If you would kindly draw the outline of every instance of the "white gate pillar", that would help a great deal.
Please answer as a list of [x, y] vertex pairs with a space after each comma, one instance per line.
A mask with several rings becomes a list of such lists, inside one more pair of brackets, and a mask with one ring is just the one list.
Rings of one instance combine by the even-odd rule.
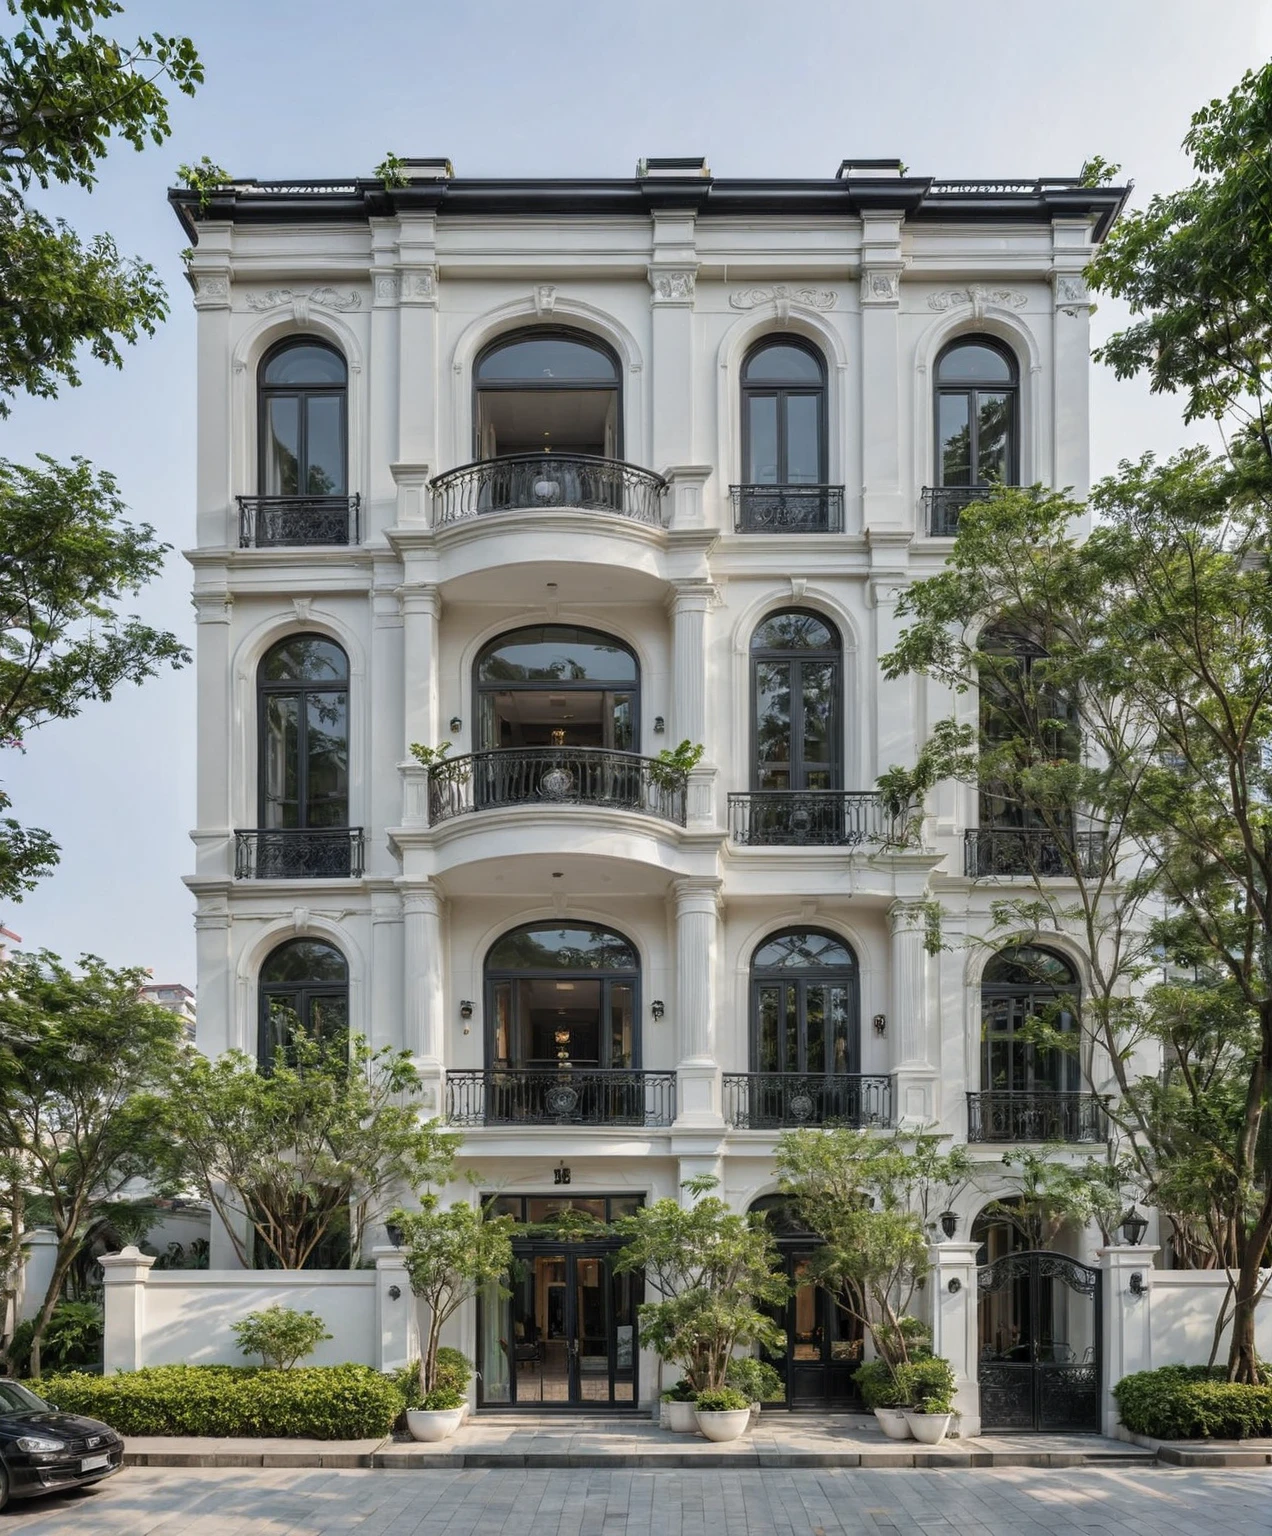
[[1128, 1438], [1121, 1426], [1118, 1408], [1111, 1389], [1124, 1377], [1134, 1372], [1151, 1368], [1151, 1275], [1157, 1246], [1116, 1245], [1097, 1250], [1102, 1274], [1102, 1318], [1103, 1322], [1101, 1399], [1103, 1432], [1111, 1437]]
[[145, 1255], [134, 1245], [128, 1245], [120, 1253], [104, 1256], [98, 1260], [104, 1272], [104, 1321], [103, 1374], [108, 1377], [117, 1371], [133, 1371], [142, 1368], [145, 1331], [145, 1290], [151, 1268], [156, 1261], [154, 1257]]
[[929, 1250], [933, 1353], [948, 1360], [954, 1373], [958, 1433], [965, 1438], [979, 1435], [981, 1430], [978, 1375], [978, 1332], [977, 1243], [939, 1242]]

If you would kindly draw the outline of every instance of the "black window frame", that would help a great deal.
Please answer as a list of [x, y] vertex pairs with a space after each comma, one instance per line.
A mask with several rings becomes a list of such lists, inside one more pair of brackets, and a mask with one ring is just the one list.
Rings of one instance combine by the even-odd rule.
[[[640, 948], [619, 928], [581, 918], [565, 916], [559, 919], [539, 919], [511, 927], [492, 942], [483, 960], [484, 1034], [484, 1064], [488, 1072], [550, 1070], [550, 1063], [531, 1064], [514, 1046], [520, 1047], [523, 1041], [512, 1039], [513, 1030], [520, 1036], [520, 1021], [510, 1019], [509, 1061], [500, 1061], [496, 1055], [496, 987], [503, 982], [544, 979], [601, 982], [601, 996], [598, 1029], [598, 1060], [596, 1068], [580, 1067], [580, 1071], [611, 1069], [612, 1039], [607, 1025], [611, 984], [615, 983], [632, 987], [632, 1060], [620, 1069], [635, 1072], [642, 1070], [642, 1029]], [[617, 938], [629, 947], [636, 960], [635, 969], [610, 968], [492, 967], [489, 959], [499, 945], [515, 935], [537, 931], [554, 931], [570, 927], [587, 928]]]
[[[832, 1077], [838, 1075], [832, 1067], [810, 1068], [807, 1063], [807, 986], [812, 983], [829, 984], [846, 983], [849, 994], [849, 1041], [848, 1064], [843, 1075], [855, 1075], [861, 1072], [860, 961], [851, 943], [841, 935], [823, 927], [791, 925], [765, 935], [754, 947], [749, 966], [749, 1071], [760, 1075], [771, 1070], [761, 1067], [760, 1034], [761, 1021], [760, 992], [762, 986], [791, 983], [797, 987], [797, 1075]], [[755, 959], [766, 946], [782, 938], [797, 934], [822, 936], [843, 948], [852, 958], [852, 966], [759, 967]], [[780, 1066], [779, 1073], [789, 1070]]]
[[[338, 640], [316, 631], [304, 631], [286, 635], [269, 646], [261, 657], [256, 673], [257, 741], [257, 826], [262, 830], [294, 830], [283, 828], [270, 828], [266, 819], [267, 752], [266, 701], [270, 697], [290, 694], [298, 696], [300, 702], [297, 712], [297, 799], [299, 819], [295, 830], [332, 831], [350, 828], [350, 749], [349, 712], [351, 700], [351, 680], [348, 653]], [[343, 822], [317, 827], [309, 826], [308, 775], [309, 757], [306, 747], [308, 724], [305, 700], [308, 693], [339, 691], [340, 680], [312, 681], [296, 679], [268, 680], [265, 675], [267, 663], [276, 652], [298, 640], [318, 640], [338, 651], [344, 659], [346, 782]]]
[[[951, 340], [939, 352], [934, 369], [933, 418], [933, 486], [946, 489], [944, 462], [941, 447], [941, 401], [944, 396], [965, 395], [969, 397], [969, 464], [972, 475], [979, 477], [979, 393], [1007, 394], [1009, 398], [1008, 447], [1008, 477], [1005, 484], [1018, 485], [1020, 473], [1020, 371], [1019, 360], [1012, 348], [994, 336], [980, 333], [964, 333]], [[997, 353], [1007, 363], [1011, 381], [1007, 383], [986, 379], [941, 383], [941, 368], [946, 359], [961, 347], [982, 346]], [[981, 489], [989, 484], [974, 477], [968, 487], [947, 487], [951, 489]]]
[[[818, 486], [828, 484], [828, 442], [829, 432], [827, 370], [824, 356], [814, 344], [801, 336], [769, 334], [759, 338], [746, 352], [740, 373], [741, 437], [742, 481], [749, 485], [761, 484], [756, 480], [751, 457], [751, 399], [761, 396], [777, 398], [778, 462], [779, 476], [773, 485], [780, 486], [804, 483], [789, 481], [787, 413], [784, 407], [786, 398], [791, 396], [816, 397], [818, 401]], [[749, 372], [755, 359], [764, 351], [773, 346], [793, 347], [804, 352], [814, 360], [820, 375], [820, 383], [816, 386], [749, 378]]]
[[[622, 461], [624, 450], [624, 425], [625, 405], [622, 362], [614, 348], [603, 339], [589, 332], [568, 326], [536, 326], [522, 327], [498, 336], [481, 349], [474, 360], [471, 372], [472, 390], [472, 433], [474, 462], [484, 462], [481, 439], [480, 395], [485, 392], [577, 390], [598, 390], [615, 393], [615, 461]], [[485, 360], [497, 352], [517, 343], [536, 339], [559, 339], [582, 345], [607, 357], [613, 366], [614, 377], [612, 382], [572, 379], [481, 381], [478, 376]]]
[[[271, 997], [297, 997], [296, 1011], [300, 1026], [310, 1038], [317, 1038], [311, 1024], [313, 1001], [323, 998], [342, 998], [345, 1006], [345, 1037], [349, 1039], [349, 968], [347, 956], [330, 939], [301, 935], [277, 944], [262, 961], [257, 973], [258, 1013], [257, 1060], [260, 1070], [269, 1071], [273, 1065], [273, 1054], [267, 1055]], [[265, 979], [270, 964], [287, 951], [301, 944], [321, 946], [339, 958], [344, 969], [344, 981], [272, 982]]]
[[[327, 495], [335, 499], [347, 499], [349, 495], [349, 422], [348, 399], [349, 364], [346, 356], [337, 346], [324, 338], [309, 336], [290, 336], [273, 345], [262, 357], [257, 370], [257, 481], [258, 495], [294, 496], [298, 498], [317, 499]], [[304, 488], [308, 478], [308, 412], [303, 402], [311, 397], [338, 398], [340, 405], [343, 490], [329, 493], [310, 493]], [[292, 395], [302, 401], [298, 411], [297, 490], [293, 493], [267, 493], [265, 489], [269, 430], [269, 403], [272, 399]], [[338, 358], [344, 370], [344, 381], [340, 384], [268, 384], [265, 379], [269, 366], [283, 353], [301, 347], [319, 348]]]
[[[844, 640], [837, 624], [826, 615], [810, 608], [783, 607], [764, 614], [753, 627], [749, 648], [750, 668], [750, 733], [751, 789], [757, 793], [817, 793], [806, 786], [807, 771], [803, 758], [803, 690], [794, 685], [801, 675], [799, 662], [813, 660], [822, 663], [832, 659], [835, 664], [834, 713], [830, 732], [833, 754], [827, 766], [831, 783], [825, 793], [841, 791], [844, 783]], [[760, 663], [773, 661], [792, 662], [790, 697], [791, 701], [789, 783], [786, 791], [766, 791], [761, 784], [761, 766], [758, 753], [759, 745], [758, 668]], [[757, 647], [755, 640], [763, 626], [785, 613], [814, 618], [836, 637], [838, 645], [832, 649]], [[797, 737], [795, 727], [795, 699], [799, 696], [801, 728]]]
[[[982, 1092], [1023, 1095], [1042, 1092], [1080, 1093], [1081, 1089], [1081, 1062], [1077, 1053], [1053, 1050], [1056, 1082], [1037, 1083], [1038, 1056], [1041, 1048], [1028, 1039], [1017, 1039], [1016, 1018], [1022, 1023], [1031, 1016], [1043, 1017], [1047, 1006], [1063, 999], [1071, 1000], [1067, 1009], [1069, 1028], [1061, 1032], [1080, 1035], [1081, 981], [1073, 961], [1048, 945], [1025, 942], [994, 951], [982, 974], [979, 992], [980, 1020], [980, 1075]], [[993, 1032], [993, 1040], [1006, 1042], [1010, 1057], [1019, 1049], [1024, 1057], [1023, 1087], [1014, 1087], [1014, 1065], [1006, 1087], [997, 1087], [990, 1079], [990, 1037], [987, 1002], [1006, 1000], [1023, 1003], [1023, 1011], [1014, 1009], [1009, 1014], [1010, 1028]], [[1031, 950], [1063, 965], [1072, 984], [1067, 987], [1040, 978], [1036, 983], [985, 980], [996, 963], [1023, 952]]]

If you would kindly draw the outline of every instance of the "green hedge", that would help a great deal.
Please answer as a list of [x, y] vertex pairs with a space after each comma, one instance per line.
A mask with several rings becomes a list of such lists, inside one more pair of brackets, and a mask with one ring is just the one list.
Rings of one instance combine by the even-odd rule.
[[1131, 1432], [1162, 1439], [1234, 1439], [1272, 1436], [1272, 1386], [1256, 1386], [1227, 1382], [1222, 1371], [1200, 1366], [1169, 1366], [1124, 1377], [1113, 1389], [1124, 1426]]
[[393, 1379], [363, 1365], [269, 1370], [251, 1367], [179, 1365], [149, 1368], [108, 1377], [71, 1373], [31, 1382], [33, 1389], [63, 1410], [100, 1419], [123, 1435], [277, 1436], [331, 1440], [386, 1437], [404, 1405], [403, 1393]]

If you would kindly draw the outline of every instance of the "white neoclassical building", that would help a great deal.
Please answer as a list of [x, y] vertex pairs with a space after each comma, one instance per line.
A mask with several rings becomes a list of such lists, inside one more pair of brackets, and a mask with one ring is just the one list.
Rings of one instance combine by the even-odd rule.
[[[932, 796], [918, 841], [898, 847], [873, 786], [954, 703], [921, 680], [883, 681], [879, 660], [898, 640], [897, 596], [946, 559], [959, 508], [991, 482], [1088, 487], [1088, 297], [1081, 273], [1125, 194], [1068, 181], [939, 183], [890, 163], [847, 161], [826, 180], [724, 180], [691, 160], [647, 160], [630, 179], [464, 180], [445, 161], [406, 161], [404, 182], [249, 183], [170, 195], [189, 238], [198, 331], [198, 518], [192, 561], [198, 622], [199, 773], [195, 868], [200, 1046], [269, 1053], [293, 1020], [411, 1050], [427, 1080], [426, 1109], [465, 1129], [464, 1162], [517, 1218], [532, 1223], [567, 1195], [603, 1216], [676, 1191], [690, 1174], [713, 1173], [739, 1210], [772, 1196], [774, 1140], [789, 1125], [934, 1126], [998, 1163], [1005, 1147], [1059, 1139], [1086, 1150], [1105, 1135], [1090, 1073], [1014, 1033], [1046, 987], [1080, 989], [1084, 957], [1064, 934], [1020, 934], [1015, 950], [974, 945], [1006, 883], [1047, 856], [1038, 834], [951, 785]], [[512, 1297], [476, 1307], [462, 1334], [480, 1369], [480, 1405], [633, 1406], [655, 1392], [651, 1363], [632, 1346], [636, 1285], [611, 1273], [603, 1249], [525, 1241]], [[843, 1404], [860, 1343], [807, 1287], [792, 1304], [786, 1373], [792, 1402]], [[943, 904], [946, 952], [925, 953], [923, 903]], [[658, 757], [685, 740], [703, 749], [688, 775]], [[451, 748], [430, 774], [409, 748]], [[802, 1235], [787, 1233], [783, 1251], [798, 1270]]]

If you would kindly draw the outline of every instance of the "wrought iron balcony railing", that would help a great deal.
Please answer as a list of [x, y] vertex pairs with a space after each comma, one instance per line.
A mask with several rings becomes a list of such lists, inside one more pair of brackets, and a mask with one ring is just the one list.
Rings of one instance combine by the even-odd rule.
[[968, 1094], [968, 1142], [1035, 1142], [1058, 1141], [1080, 1143], [1102, 1143], [1107, 1137], [1107, 1119], [1103, 1099], [1095, 1094], [1061, 1091], [1035, 1091], [1021, 1092], [988, 1090]]
[[447, 1121], [456, 1126], [504, 1125], [583, 1125], [668, 1126], [675, 1120], [676, 1072], [622, 1069], [498, 1067], [490, 1069], [454, 1070], [447, 1071]]
[[735, 531], [745, 533], [803, 533], [840, 532], [843, 528], [843, 487], [826, 485], [775, 485], [749, 484], [730, 486], [730, 495], [733, 501]]
[[239, 544], [241, 548], [265, 548], [285, 546], [338, 546], [357, 545], [360, 537], [360, 497], [356, 494], [349, 496], [241, 496], [237, 498], [239, 510]]
[[654, 526], [662, 525], [661, 499], [667, 485], [660, 475], [623, 461], [581, 454], [511, 454], [465, 465], [433, 479], [434, 523], [441, 527], [489, 513], [563, 508], [604, 512]]
[[959, 515], [964, 507], [987, 499], [996, 487], [990, 485], [926, 487], [921, 491], [928, 536], [952, 538], [957, 534]]
[[855, 1074], [808, 1074], [786, 1073], [723, 1073], [723, 1113], [726, 1124], [739, 1129], [778, 1129], [788, 1127], [842, 1125], [856, 1128], [892, 1126], [893, 1090], [892, 1077]]
[[687, 776], [683, 770], [631, 753], [595, 748], [552, 747], [493, 750], [440, 761], [429, 769], [429, 822], [438, 823], [466, 813], [510, 806], [579, 804], [635, 811], [680, 825], [685, 825]]
[[731, 793], [728, 798], [731, 841], [742, 846], [851, 846], [892, 841], [898, 833], [893, 820], [887, 813], [881, 795], [871, 792], [821, 791], [764, 791], [747, 793]]
[[235, 830], [235, 879], [296, 879], [359, 878], [364, 870], [364, 836], [362, 827], [351, 828]]
[[1045, 829], [1011, 829], [984, 828], [965, 832], [965, 874], [970, 878], [1029, 876], [1047, 878], [1091, 878], [1098, 874], [1104, 858], [1106, 834], [1100, 831], [1083, 831], [1064, 834]]

